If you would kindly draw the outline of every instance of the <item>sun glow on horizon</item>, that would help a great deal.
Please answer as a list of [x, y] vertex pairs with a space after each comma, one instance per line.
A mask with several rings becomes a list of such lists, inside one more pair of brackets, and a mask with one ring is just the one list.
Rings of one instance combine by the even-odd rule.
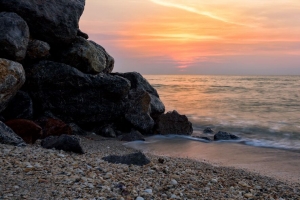
[[[122, 3], [113, 0], [108, 3], [91, 0], [87, 0], [87, 8], [97, 11], [96, 7], [107, 6], [104, 10], [108, 18], [104, 20], [92, 17], [83, 17], [80, 25], [81, 29], [91, 34], [93, 39], [114, 49], [122, 57], [128, 56], [143, 59], [142, 63], [155, 61], [163, 66], [174, 65], [174, 69], [187, 71], [197, 66], [201, 67], [203, 62], [218, 66], [224, 62], [230, 64], [232, 59], [243, 57], [261, 57], [252, 61], [260, 62], [262, 57], [300, 56], [300, 24], [297, 23], [300, 18], [300, 3], [296, 0], [279, 0], [272, 2], [261, 0], [246, 1], [230, 0], [216, 0], [212, 2], [201, 0], [156, 0], [130, 1], [124, 8]], [[267, 61], [273, 65], [273, 61]]]

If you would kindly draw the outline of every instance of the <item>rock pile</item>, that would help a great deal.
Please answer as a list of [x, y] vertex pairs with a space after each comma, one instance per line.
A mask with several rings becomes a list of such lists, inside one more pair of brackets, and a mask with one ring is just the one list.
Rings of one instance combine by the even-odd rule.
[[[105, 136], [116, 137], [137, 131], [143, 135], [156, 133], [160, 134], [160, 130], [165, 130], [163, 134], [169, 133], [174, 134], [192, 134], [192, 127], [187, 118], [180, 115], [176, 112], [172, 113], [171, 117], [164, 117], [165, 107], [161, 101], [157, 92], [142, 75], [136, 72], [120, 73], [112, 73], [114, 66], [114, 58], [110, 56], [102, 46], [88, 39], [88, 35], [80, 30], [78, 23], [85, 6], [85, 0], [9, 0], [0, 0], [0, 109], [0, 120], [4, 121], [20, 119], [6, 124], [8, 126], [13, 125], [12, 130], [6, 131], [4, 138], [7, 138], [7, 133], [13, 130], [28, 143], [34, 143], [38, 134], [43, 138], [64, 135], [68, 137], [76, 126], [76, 130], [91, 131]], [[22, 130], [22, 124], [31, 124], [28, 128]], [[162, 128], [164, 122], [167, 128]], [[32, 129], [35, 135], [30, 135]], [[21, 142], [12, 142], [16, 145]]]

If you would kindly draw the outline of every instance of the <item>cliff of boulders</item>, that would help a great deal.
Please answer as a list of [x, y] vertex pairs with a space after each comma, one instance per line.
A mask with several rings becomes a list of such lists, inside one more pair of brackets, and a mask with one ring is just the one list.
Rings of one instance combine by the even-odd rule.
[[49, 147], [47, 141], [60, 141], [56, 146], [63, 146], [62, 141], [77, 141], [67, 136], [78, 133], [82, 135], [93, 132], [106, 137], [124, 138], [128, 141], [135, 138], [142, 138], [147, 134], [192, 134], [192, 126], [186, 117], [175, 112], [164, 114], [165, 108], [157, 92], [142, 75], [136, 72], [120, 73], [113, 73], [115, 59], [102, 46], [88, 39], [88, 35], [80, 30], [78, 24], [85, 5], [85, 0], [0, 0], [0, 143], [23, 146], [27, 143], [33, 143], [38, 139], [44, 139], [43, 146]]

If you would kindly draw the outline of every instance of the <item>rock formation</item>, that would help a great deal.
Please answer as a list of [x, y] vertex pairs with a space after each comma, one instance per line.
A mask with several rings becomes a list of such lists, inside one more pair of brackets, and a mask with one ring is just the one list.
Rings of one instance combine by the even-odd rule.
[[[88, 39], [88, 35], [80, 30], [78, 23], [84, 8], [85, 0], [4, 0], [0, 0], [0, 109], [0, 120], [31, 119], [38, 123], [43, 129], [43, 137], [58, 135], [48, 140], [44, 139], [43, 145], [48, 148], [50, 142], [54, 148], [63, 149], [60, 145], [64, 142], [74, 142], [66, 134], [85, 134], [93, 131], [104, 136], [117, 137], [127, 134], [122, 140], [143, 139], [143, 134], [153, 134], [155, 127], [159, 127], [157, 134], [191, 134], [192, 128], [186, 117], [178, 114], [164, 115], [165, 107], [161, 101], [157, 92], [142, 75], [136, 72], [120, 73], [112, 73], [114, 66], [114, 58], [100, 45]], [[3, 124], [2, 129], [11, 134], [15, 141], [10, 144], [23, 143], [15, 137], [14, 133]], [[26, 135], [25, 141], [32, 143], [37, 139], [35, 135], [29, 136], [16, 130], [21, 135]], [[162, 128], [166, 121], [169, 128]], [[65, 123], [72, 124], [71, 128]], [[18, 90], [22, 87], [22, 91]]]

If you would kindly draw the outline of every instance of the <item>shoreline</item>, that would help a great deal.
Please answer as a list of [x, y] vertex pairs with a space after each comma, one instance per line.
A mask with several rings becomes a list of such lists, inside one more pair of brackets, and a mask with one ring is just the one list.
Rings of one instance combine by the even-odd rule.
[[[108, 163], [100, 158], [110, 155], [122, 155], [138, 151], [127, 147], [121, 141], [103, 139], [102, 137], [95, 136], [93, 140], [82, 137], [82, 144], [87, 154], [80, 155], [61, 151], [44, 149], [36, 144], [22, 148], [0, 144], [0, 163], [2, 175], [0, 182], [0, 199], [118, 199], [135, 199], [139, 197], [146, 199], [261, 199], [281, 199], [297, 199], [300, 195], [300, 184], [294, 183], [287, 183], [251, 172], [240, 169], [216, 166], [206, 163], [184, 158], [174, 158], [146, 153], [146, 155], [151, 161], [149, 165], [141, 166]], [[164, 162], [159, 162], [157, 158], [162, 158]]]

